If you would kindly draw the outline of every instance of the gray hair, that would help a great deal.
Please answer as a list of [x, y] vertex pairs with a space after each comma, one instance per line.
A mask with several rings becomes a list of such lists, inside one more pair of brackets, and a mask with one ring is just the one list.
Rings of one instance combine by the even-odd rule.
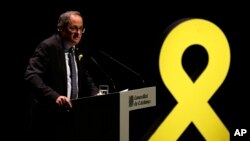
[[78, 11], [67, 11], [63, 13], [62, 13], [59, 18], [58, 20], [57, 29], [59, 31], [61, 31], [63, 29], [69, 24], [71, 14], [72, 15], [78, 15], [82, 17], [80, 12]]

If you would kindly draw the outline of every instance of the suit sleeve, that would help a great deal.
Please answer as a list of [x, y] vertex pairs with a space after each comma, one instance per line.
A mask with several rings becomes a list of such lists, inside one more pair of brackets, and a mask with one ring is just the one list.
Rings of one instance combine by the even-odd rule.
[[28, 84], [31, 88], [32, 93], [34, 93], [35, 98], [39, 100], [45, 100], [50, 102], [54, 102], [55, 100], [59, 95], [59, 94], [46, 84], [45, 79], [46, 81], [46, 71], [47, 71], [50, 59], [49, 55], [48, 54], [48, 49], [49, 49], [47, 45], [41, 43], [36, 49], [33, 55], [30, 59], [26, 70], [25, 73], [24, 78], [28, 83]]

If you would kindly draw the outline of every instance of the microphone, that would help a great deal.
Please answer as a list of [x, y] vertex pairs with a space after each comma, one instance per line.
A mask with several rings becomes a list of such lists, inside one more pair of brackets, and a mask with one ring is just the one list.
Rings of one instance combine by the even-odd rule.
[[130, 68], [124, 64], [115, 59], [103, 51], [99, 49], [98, 51], [102, 54], [110, 59], [115, 62], [129, 71], [136, 75], [140, 78], [142, 82], [142, 86], [145, 87], [145, 82], [143, 77], [138, 73]]
[[94, 57], [89, 56], [92, 61], [97, 65], [104, 74], [108, 77], [112, 84], [114, 91], [116, 91], [116, 87], [113, 80], [110, 76], [109, 74], [108, 76], [108, 72], [107, 74], [105, 70], [104, 72], [104, 69], [100, 66], [102, 65], [98, 65], [100, 64], [95, 60], [97, 59], [92, 58]]

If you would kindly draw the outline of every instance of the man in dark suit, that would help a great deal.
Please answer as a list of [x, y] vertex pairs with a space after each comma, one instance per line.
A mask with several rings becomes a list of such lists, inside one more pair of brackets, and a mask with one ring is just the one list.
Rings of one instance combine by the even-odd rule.
[[[73, 140], [73, 132], [70, 128], [70, 109], [74, 108], [71, 102], [72, 99], [89, 96], [97, 95], [99, 91], [90, 75], [85, 65], [81, 61], [81, 55], [77, 46], [79, 43], [85, 30], [83, 25], [84, 23], [82, 16], [78, 11], [68, 11], [61, 14], [58, 21], [57, 30], [55, 34], [41, 42], [37, 47], [33, 55], [30, 59], [24, 77], [30, 87], [31, 92], [34, 99], [33, 110], [31, 122], [31, 126], [29, 136], [33, 140]], [[72, 98], [73, 93], [71, 91], [73, 87], [72, 83], [73, 79], [71, 76], [73, 73], [70, 64], [69, 50], [74, 50], [74, 59], [76, 66], [73, 70], [76, 70], [76, 90], [76, 97]]]

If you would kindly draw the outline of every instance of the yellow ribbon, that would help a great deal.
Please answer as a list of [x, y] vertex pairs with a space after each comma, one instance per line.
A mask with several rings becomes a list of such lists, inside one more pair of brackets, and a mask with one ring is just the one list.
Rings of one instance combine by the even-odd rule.
[[[213, 95], [223, 82], [228, 72], [230, 64], [230, 52], [229, 45], [225, 36], [221, 30], [214, 24], [206, 20], [194, 18], [194, 19], [185, 20], [176, 25], [169, 33], [164, 41], [160, 52], [159, 61], [160, 74], [165, 85], [176, 99], [178, 103], [153, 134], [150, 138], [150, 141], [176, 141], [186, 129], [192, 121], [196, 127], [206, 140], [217, 141], [226, 141], [230, 140], [229, 132], [217, 115], [208, 102]], [[193, 82], [183, 68], [182, 63], [182, 57], [185, 50], [192, 45], [199, 45], [205, 48], [208, 54], [208, 64], [204, 70], [197, 79]]]

